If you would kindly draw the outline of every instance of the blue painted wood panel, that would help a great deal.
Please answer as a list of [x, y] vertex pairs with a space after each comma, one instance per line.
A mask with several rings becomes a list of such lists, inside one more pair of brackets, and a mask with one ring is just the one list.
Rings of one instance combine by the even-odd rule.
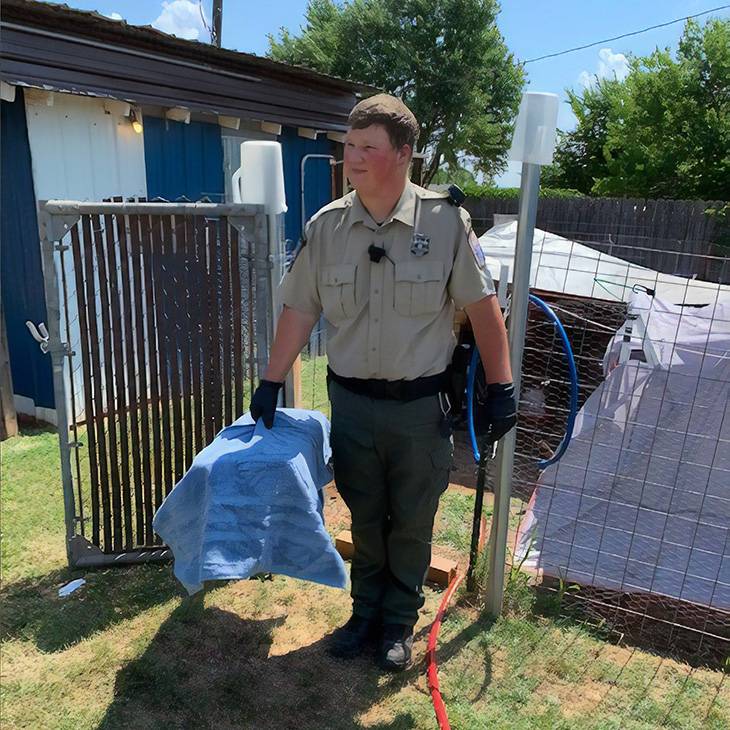
[[42, 353], [25, 326], [25, 321], [47, 322], [36, 208], [31, 161], [22, 88], [16, 87], [15, 102], [1, 102], [0, 123], [2, 134], [0, 142], [1, 187], [0, 266], [3, 305], [6, 322], [10, 361], [14, 393], [33, 399], [37, 407], [54, 408], [54, 399], [50, 356]]

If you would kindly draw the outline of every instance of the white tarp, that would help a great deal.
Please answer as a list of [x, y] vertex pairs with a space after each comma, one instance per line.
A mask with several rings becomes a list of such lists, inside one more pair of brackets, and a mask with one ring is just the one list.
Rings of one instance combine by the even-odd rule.
[[[635, 359], [644, 343], [631, 341], [629, 354], [612, 363], [613, 369], [580, 410], [571, 441], [563, 459], [543, 472], [520, 528], [517, 555], [528, 555], [526, 564], [547, 574], [582, 584], [629, 592], [650, 592], [726, 610], [730, 609], [730, 305], [719, 305], [701, 309], [677, 307], [640, 294], [631, 301], [628, 312], [641, 321], [654, 350], [654, 364]], [[615, 353], [616, 342], [608, 348]]]
[[[629, 301], [633, 286], [637, 284], [654, 290], [658, 298], [677, 304], [709, 304], [718, 301], [730, 303], [730, 286], [665, 274], [626, 261], [618, 257], [605, 254], [580, 243], [539, 229], [534, 230], [530, 287], [539, 290], [613, 301]], [[495, 281], [500, 281], [502, 265], [508, 267], [508, 281], [512, 282], [517, 228], [516, 220], [492, 227], [479, 238], [491, 274]]]

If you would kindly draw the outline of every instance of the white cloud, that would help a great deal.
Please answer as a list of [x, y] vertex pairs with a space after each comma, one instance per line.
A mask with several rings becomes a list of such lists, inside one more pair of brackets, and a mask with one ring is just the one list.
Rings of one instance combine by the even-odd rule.
[[622, 80], [629, 74], [630, 69], [627, 57], [621, 53], [613, 53], [611, 48], [603, 48], [599, 51], [597, 69], [594, 73], [584, 70], [579, 74], [577, 82], [586, 89], [595, 83], [596, 78], [601, 79], [608, 78]]
[[201, 15], [201, 6], [191, 0], [165, 0], [162, 4], [162, 10], [157, 19], [153, 21], [152, 26], [164, 32], [184, 39], [208, 42], [210, 38], [210, 31], [206, 28], [207, 18], [205, 24]]
[[123, 20], [123, 16], [116, 12], [113, 12], [109, 13], [105, 13], [104, 15], [109, 18], [113, 20]]

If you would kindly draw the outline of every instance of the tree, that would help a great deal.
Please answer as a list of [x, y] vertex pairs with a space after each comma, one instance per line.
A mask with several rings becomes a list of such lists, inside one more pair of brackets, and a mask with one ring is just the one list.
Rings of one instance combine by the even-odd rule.
[[553, 167], [540, 175], [543, 184], [559, 187], [570, 187], [587, 194], [591, 192], [597, 180], [604, 177], [607, 173], [606, 151], [608, 143], [608, 125], [613, 109], [621, 106], [623, 85], [615, 79], [601, 79], [596, 81], [595, 85], [586, 89], [580, 96], [569, 90], [567, 91], [569, 103], [577, 119], [577, 128], [569, 133], [559, 132]]
[[462, 168], [468, 159], [474, 168], [491, 176], [503, 170], [523, 81], [522, 71], [509, 52], [495, 22], [499, 8], [497, 0], [353, 0], [340, 5], [332, 0], [309, 0], [305, 26], [297, 37], [282, 29], [278, 40], [269, 35], [269, 56], [275, 60], [306, 66], [315, 70], [368, 84], [401, 97], [414, 113], [422, 129], [416, 151], [425, 153], [424, 180], [428, 184], [443, 162], [453, 169]]
[[688, 20], [674, 59], [669, 49], [657, 50], [649, 56], [630, 59], [630, 72], [624, 80], [599, 80], [580, 94], [569, 92], [569, 101], [578, 121], [576, 129], [560, 136], [552, 183], [593, 194], [699, 199], [730, 200], [730, 20], [710, 20], [702, 27]]
[[478, 184], [472, 171], [464, 168], [455, 168], [445, 165], [440, 168], [433, 176], [430, 182], [434, 184], [454, 184], [460, 187], [462, 190], [469, 186], [474, 186]]

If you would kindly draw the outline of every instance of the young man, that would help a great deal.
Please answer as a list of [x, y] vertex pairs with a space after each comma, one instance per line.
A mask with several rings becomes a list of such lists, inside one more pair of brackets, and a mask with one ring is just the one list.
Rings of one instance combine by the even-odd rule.
[[379, 637], [377, 659], [381, 667], [398, 672], [410, 663], [413, 629], [424, 601], [422, 588], [430, 560], [433, 523], [440, 496], [447, 486], [453, 446], [447, 415], [445, 372], [454, 351], [453, 319], [455, 307], [464, 308], [471, 321], [490, 387], [485, 420], [495, 441], [515, 424], [515, 409], [506, 333], [492, 282], [466, 212], [450, 203], [445, 195], [420, 188], [409, 181], [408, 171], [419, 130], [415, 117], [399, 98], [381, 94], [360, 102], [350, 113], [344, 158], [345, 171], [354, 191], [322, 208], [307, 224], [305, 240], [282, 286], [283, 313], [279, 321], [265, 377], [251, 399], [251, 414], [272, 427], [278, 389], [322, 312], [327, 320], [328, 389], [332, 407], [331, 440], [336, 487], [351, 511], [354, 552], [351, 570], [353, 614], [330, 638], [329, 652], [338, 657], [353, 657]]

